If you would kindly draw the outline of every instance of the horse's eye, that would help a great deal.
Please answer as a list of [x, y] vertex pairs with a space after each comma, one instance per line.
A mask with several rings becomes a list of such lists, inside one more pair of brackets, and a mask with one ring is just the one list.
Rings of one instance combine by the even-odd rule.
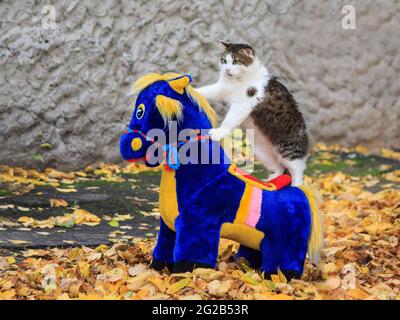
[[222, 64], [226, 64], [227, 62], [228, 61], [224, 58], [221, 58], [221, 62]]
[[139, 120], [143, 118], [145, 112], [145, 108], [144, 104], [140, 104], [137, 108], [136, 113], [136, 118]]

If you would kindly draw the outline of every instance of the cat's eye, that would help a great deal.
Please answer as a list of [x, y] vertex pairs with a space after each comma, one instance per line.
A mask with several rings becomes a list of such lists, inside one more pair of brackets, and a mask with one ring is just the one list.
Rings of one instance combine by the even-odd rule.
[[144, 104], [140, 104], [137, 108], [136, 113], [136, 118], [139, 120], [143, 118], [145, 112], [145, 108]]
[[221, 58], [221, 62], [222, 64], [226, 64], [227, 62], [228, 61], [224, 58]]
[[242, 63], [238, 60], [233, 60], [232, 64], [235, 64], [233, 65], [237, 64], [241, 64]]

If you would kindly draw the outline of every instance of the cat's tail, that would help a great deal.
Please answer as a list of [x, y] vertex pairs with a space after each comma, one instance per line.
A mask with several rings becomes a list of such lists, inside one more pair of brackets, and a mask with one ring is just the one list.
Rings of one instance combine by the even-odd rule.
[[308, 243], [308, 258], [314, 265], [318, 265], [319, 261], [320, 254], [323, 244], [323, 220], [319, 208], [320, 196], [316, 190], [312, 187], [308, 185], [303, 185], [299, 187], [305, 194], [308, 200], [310, 208], [311, 214], [311, 228]]

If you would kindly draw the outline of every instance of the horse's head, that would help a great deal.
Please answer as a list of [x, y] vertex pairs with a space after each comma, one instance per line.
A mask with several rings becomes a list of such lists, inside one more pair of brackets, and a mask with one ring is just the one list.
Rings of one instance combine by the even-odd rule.
[[154, 129], [162, 130], [165, 134], [165, 141], [156, 141], [160, 144], [167, 144], [177, 141], [169, 141], [168, 132], [170, 127], [171, 121], [176, 121], [177, 125], [177, 134], [183, 129], [205, 129], [210, 128], [216, 123], [216, 116], [214, 111], [207, 102], [190, 84], [191, 80], [190, 76], [173, 73], [159, 74], [153, 73], [144, 76], [136, 81], [134, 85], [133, 91], [138, 94], [135, 104], [135, 108], [127, 131], [121, 136], [120, 143], [120, 151], [122, 156], [125, 160], [132, 161], [144, 160], [147, 165], [151, 165], [147, 160], [148, 150], [151, 145], [156, 143], [152, 136], [150, 131], [154, 132]]

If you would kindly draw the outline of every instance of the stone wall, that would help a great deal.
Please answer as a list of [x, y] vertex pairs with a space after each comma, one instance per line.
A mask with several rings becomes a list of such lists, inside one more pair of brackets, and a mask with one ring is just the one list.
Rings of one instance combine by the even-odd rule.
[[[373, 148], [384, 146], [400, 148], [400, 82], [397, 77], [400, 71], [399, 30], [400, 1], [384, 0], [332, 1], [310, 0], [236, 1], [232, 0], [182, 1], [107, 0], [101, 1], [60, 0], [56, 1], [2, 0], [0, 4], [0, 163], [75, 168], [99, 161], [120, 161], [118, 146], [119, 135], [129, 122], [132, 110], [130, 99], [126, 95], [132, 82], [139, 76], [148, 72], [178, 71], [193, 74], [196, 87], [217, 79], [220, 48], [218, 40], [245, 41], [253, 45], [261, 59], [271, 71], [280, 77], [294, 93], [308, 121], [312, 140], [348, 145], [363, 144]], [[341, 7], [351, 3], [357, 10], [356, 30], [343, 30]], [[54, 5], [56, 12], [56, 29], [44, 29], [42, 23], [44, 5]], [[224, 112], [222, 105], [215, 105], [222, 116]]]

